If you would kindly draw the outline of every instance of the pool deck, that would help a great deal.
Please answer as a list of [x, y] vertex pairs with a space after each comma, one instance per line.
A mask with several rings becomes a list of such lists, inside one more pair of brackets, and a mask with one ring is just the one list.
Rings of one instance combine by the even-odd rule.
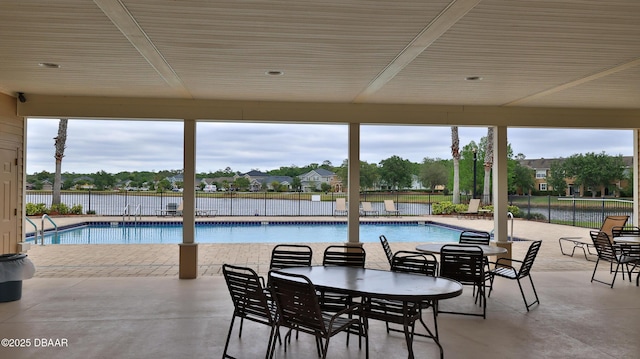
[[[194, 280], [178, 280], [178, 244], [139, 245], [117, 245], [34, 245], [27, 253], [37, 267], [35, 278], [24, 281], [21, 300], [0, 304], [0, 338], [31, 339], [31, 347], [0, 347], [0, 358], [24, 359], [149, 358], [160, 359], [221, 357], [233, 310], [232, 302], [220, 270], [222, 263], [236, 263], [256, 268], [262, 275], [266, 272], [273, 244], [199, 244], [199, 278]], [[637, 359], [640, 348], [637, 329], [640, 322], [639, 287], [618, 275], [614, 287], [589, 281], [594, 267], [580, 252], [573, 257], [560, 255], [557, 238], [564, 236], [580, 236], [588, 239], [588, 229], [519, 220], [512, 223], [514, 236], [525, 239], [541, 239], [543, 244], [531, 272], [541, 301], [527, 313], [517, 283], [504, 279], [496, 279], [493, 293], [487, 301], [487, 318], [443, 314], [438, 316], [438, 328], [441, 342], [447, 359], [541, 358], [550, 359]], [[383, 322], [370, 320], [370, 358], [407, 358], [405, 337], [398, 333], [387, 333]], [[237, 338], [237, 320], [230, 347], [231, 354], [239, 358], [264, 358], [268, 328], [245, 320], [242, 338]], [[310, 336], [301, 334], [299, 339], [292, 340], [285, 353], [283, 345], [277, 345], [275, 357], [282, 359], [317, 359], [315, 340]], [[494, 221], [435, 217], [406, 217], [397, 220], [422, 220], [474, 229], [491, 231]], [[357, 345], [345, 346], [345, 336], [337, 335], [331, 342], [328, 357], [334, 359], [353, 359], [366, 357]], [[466, 288], [460, 297], [440, 302], [441, 308], [478, 311], [471, 289]], [[379, 243], [365, 243], [367, 267], [388, 269], [388, 264]], [[429, 339], [416, 336], [413, 343], [417, 358], [439, 358], [438, 347]], [[412, 249], [427, 238], [411, 243], [399, 243], [388, 237], [393, 250]], [[522, 258], [529, 242], [513, 242], [513, 258]], [[36, 346], [36, 340], [64, 340], [67, 346], [55, 347]], [[321, 252], [328, 243], [313, 244], [315, 264], [319, 264]], [[604, 280], [610, 280], [609, 265], [599, 265], [598, 275]], [[55, 218], [58, 225], [97, 218]], [[529, 282], [523, 283], [528, 299], [533, 299]], [[224, 221], [241, 219], [216, 217], [207, 220]], [[423, 315], [431, 326], [431, 312]]]
[[[144, 276], [177, 277], [179, 269], [178, 244], [128, 244], [110, 245], [100, 244], [96, 245], [33, 245], [27, 253], [37, 268], [36, 277], [50, 278], [63, 277], [133, 277]], [[563, 256], [560, 252], [558, 238], [567, 236], [582, 237], [589, 242], [589, 229], [515, 219], [513, 223], [513, 236], [520, 239], [531, 240], [542, 239], [543, 243], [534, 267], [534, 271], [559, 271], [592, 270], [594, 264], [585, 260], [581, 251], [577, 251], [574, 257]], [[267, 273], [271, 250], [275, 244], [237, 243], [239, 244], [199, 244], [199, 256], [198, 260], [199, 276], [220, 276], [222, 263], [250, 266], [262, 274]], [[360, 221], [423, 221], [463, 228], [489, 231], [493, 230], [493, 220], [477, 219], [459, 219], [455, 217], [434, 216], [408, 217], [381, 217], [362, 217]], [[347, 221], [344, 217], [198, 217], [197, 221], [223, 222], [228, 221], [288, 221], [322, 222], [331, 221]], [[367, 254], [367, 267], [388, 269], [388, 264], [379, 242], [363, 244]], [[59, 227], [91, 221], [121, 221], [121, 217], [74, 217], [53, 218]], [[402, 250], [414, 250], [417, 244], [428, 242], [428, 238], [418, 239], [414, 242], [394, 242], [394, 238], [388, 238], [393, 251]], [[330, 243], [337, 243], [327, 239], [326, 243], [316, 243], [310, 244], [314, 252], [313, 264], [320, 264], [323, 250]], [[512, 248], [513, 258], [518, 259], [524, 256], [529, 243], [515, 241]], [[182, 217], [144, 217], [143, 221], [179, 221]], [[51, 228], [50, 222], [45, 222], [45, 228]], [[512, 225], [509, 221], [509, 232]]]

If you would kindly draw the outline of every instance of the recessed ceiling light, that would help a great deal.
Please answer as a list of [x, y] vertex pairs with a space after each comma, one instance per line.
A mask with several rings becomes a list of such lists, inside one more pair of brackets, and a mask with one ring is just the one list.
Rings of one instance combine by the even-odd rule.
[[40, 67], [49, 68], [60, 68], [60, 65], [53, 63], [40, 63], [38, 64]]
[[284, 72], [279, 70], [269, 70], [265, 72], [266, 75], [273, 76], [280, 76], [284, 74]]
[[466, 77], [465, 80], [470, 81], [479, 81], [483, 79], [482, 77], [478, 76], [468, 76], [470, 77]]

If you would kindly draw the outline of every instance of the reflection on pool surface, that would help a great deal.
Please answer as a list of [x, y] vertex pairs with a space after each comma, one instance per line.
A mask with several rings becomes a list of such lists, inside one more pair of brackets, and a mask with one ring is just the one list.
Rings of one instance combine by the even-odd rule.
[[[196, 223], [195, 239], [196, 243], [286, 243], [347, 242], [347, 223], [301, 223], [289, 222], [285, 224], [280, 223], [248, 222], [218, 222], [202, 223]], [[46, 233], [44, 244], [173, 244], [182, 242], [182, 224], [177, 222], [172, 224], [143, 222], [135, 226], [123, 226], [118, 222], [94, 222], [60, 231], [56, 234]], [[360, 224], [360, 242], [377, 242], [380, 235], [384, 234], [390, 240], [397, 242], [457, 242], [460, 234], [460, 230], [423, 222], [369, 222]], [[33, 237], [27, 240], [33, 241]]]

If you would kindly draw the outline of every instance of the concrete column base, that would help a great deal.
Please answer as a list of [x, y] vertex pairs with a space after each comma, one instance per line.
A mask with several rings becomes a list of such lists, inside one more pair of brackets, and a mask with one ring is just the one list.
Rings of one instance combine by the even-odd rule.
[[180, 243], [179, 246], [179, 279], [193, 279], [197, 278], [198, 272], [198, 243]]
[[512, 251], [512, 242], [507, 242], [497, 241], [493, 243], [498, 247], [505, 248], [507, 249], [507, 253], [497, 255], [496, 261], [500, 258], [505, 258], [509, 261], [505, 263], [504, 259], [502, 262], [503, 263], [510, 265], [511, 265]]

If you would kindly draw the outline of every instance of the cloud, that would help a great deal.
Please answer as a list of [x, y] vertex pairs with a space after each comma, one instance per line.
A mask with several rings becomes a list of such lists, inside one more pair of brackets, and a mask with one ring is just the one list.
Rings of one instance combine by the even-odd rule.
[[[239, 123], [219, 122], [198, 122], [196, 144], [196, 172], [209, 172], [229, 167], [233, 170], [245, 172], [255, 168], [265, 171], [285, 166], [303, 166], [328, 160], [339, 166], [348, 155], [348, 125]], [[67, 146], [62, 164], [62, 172], [92, 173], [102, 170], [111, 173], [126, 171], [154, 171], [183, 168], [183, 126], [181, 122], [160, 121], [84, 120], [70, 119], [68, 125]], [[612, 155], [633, 155], [632, 130], [594, 130], [538, 129], [509, 128], [508, 141], [515, 154], [522, 153], [528, 158], [544, 158], [567, 157], [575, 153], [602, 152]], [[361, 130], [361, 159], [373, 164], [394, 155], [420, 163], [425, 157], [450, 159], [451, 133], [449, 126], [392, 126], [362, 125]], [[27, 174], [43, 171], [55, 172], [54, 139], [57, 135], [58, 119], [29, 119], [27, 129]], [[459, 127], [460, 145], [464, 146], [471, 141], [479, 142], [488, 130], [483, 127]]]

